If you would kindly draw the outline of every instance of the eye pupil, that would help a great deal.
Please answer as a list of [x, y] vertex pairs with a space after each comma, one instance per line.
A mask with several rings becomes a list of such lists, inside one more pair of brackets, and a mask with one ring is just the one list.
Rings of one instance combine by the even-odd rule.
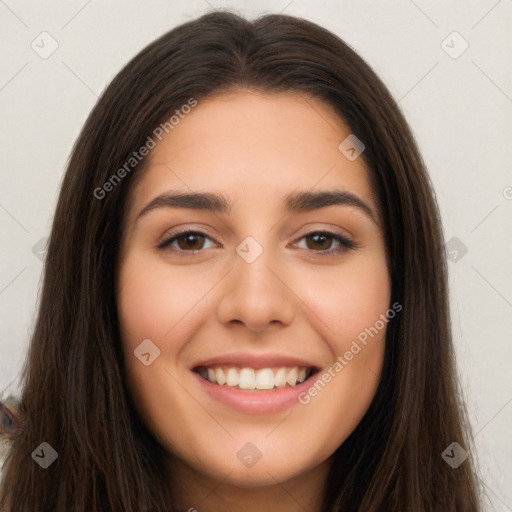
[[329, 248], [331, 244], [330, 237], [323, 234], [315, 234], [307, 237], [308, 239], [313, 241], [313, 243], [318, 245], [318, 244], [322, 247], [310, 247], [311, 249], [316, 250], [322, 250], [329, 249]]
[[[198, 250], [202, 248], [202, 244], [204, 241], [204, 236], [192, 233], [188, 233], [178, 238], [178, 244], [180, 247], [180, 249]], [[180, 243], [185, 240], [185, 244]], [[199, 247], [198, 245], [199, 240]]]

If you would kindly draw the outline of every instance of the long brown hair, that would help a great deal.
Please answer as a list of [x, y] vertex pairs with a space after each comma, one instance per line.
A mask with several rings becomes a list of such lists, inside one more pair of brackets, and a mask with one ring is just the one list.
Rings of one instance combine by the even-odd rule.
[[[62, 185], [48, 246], [39, 312], [25, 368], [20, 410], [23, 430], [13, 443], [6, 461], [0, 495], [0, 509], [5, 512], [45, 510], [62, 511], [153, 511], [176, 510], [162, 471], [163, 450], [135, 412], [124, 383], [124, 367], [116, 308], [115, 280], [122, 223], [132, 188], [144, 167], [145, 158], [101, 199], [94, 191], [102, 187], [164, 121], [193, 97], [196, 101], [237, 87], [268, 92], [292, 91], [327, 102], [366, 146], [363, 156], [382, 213], [392, 286], [391, 304], [399, 302], [403, 311], [388, 325], [383, 373], [374, 400], [360, 424], [334, 454], [325, 492], [323, 511], [480, 511], [471, 457], [454, 470], [440, 455], [454, 441], [469, 450], [470, 436], [455, 376], [447, 295], [447, 270], [441, 225], [434, 192], [408, 125], [385, 86], [365, 62], [337, 36], [306, 20], [284, 15], [268, 15], [251, 22], [228, 12], [212, 12], [167, 32], [132, 59], [105, 90], [88, 119], [74, 147]], [[59, 453], [56, 462], [44, 470], [32, 460], [31, 453], [44, 441]]]

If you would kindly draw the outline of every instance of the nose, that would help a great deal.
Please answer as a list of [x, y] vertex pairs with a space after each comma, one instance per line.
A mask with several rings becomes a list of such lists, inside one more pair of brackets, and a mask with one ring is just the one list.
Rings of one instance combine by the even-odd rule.
[[260, 333], [273, 324], [290, 325], [294, 318], [296, 309], [296, 297], [286, 281], [280, 265], [265, 250], [253, 263], [248, 263], [240, 257], [235, 258], [233, 270], [227, 274], [218, 309], [218, 320], [225, 325], [234, 324], [242, 324], [255, 333]]

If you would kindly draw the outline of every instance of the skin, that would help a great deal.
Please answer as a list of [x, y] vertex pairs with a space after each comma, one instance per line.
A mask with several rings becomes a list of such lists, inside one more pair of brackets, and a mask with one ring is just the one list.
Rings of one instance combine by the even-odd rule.
[[[237, 90], [202, 101], [151, 151], [149, 165], [133, 192], [132, 203], [126, 217], [118, 273], [118, 309], [129, 390], [144, 422], [170, 454], [167, 470], [181, 509], [196, 508], [199, 512], [244, 510], [319, 511], [330, 458], [358, 424], [368, 408], [375, 393], [383, 362], [385, 327], [307, 404], [296, 403], [277, 414], [247, 415], [207, 397], [190, 368], [199, 361], [235, 351], [262, 353], [271, 351], [302, 357], [326, 371], [360, 334], [389, 309], [390, 281], [378, 211], [362, 157], [350, 162], [337, 147], [352, 132], [330, 107], [310, 97], [290, 92], [274, 94]], [[188, 192], [220, 192], [232, 202], [230, 214], [166, 207], [149, 210], [136, 220], [138, 213], [155, 197], [169, 190]], [[352, 205], [333, 205], [306, 212], [284, 213], [282, 199], [291, 192], [341, 189], [357, 196], [373, 211], [373, 218]], [[193, 254], [183, 237], [164, 249], [155, 248], [177, 228], [188, 228], [206, 234], [191, 247], [200, 251]], [[305, 235], [331, 230], [355, 241], [358, 249], [345, 249], [336, 255], [331, 252], [340, 245], [332, 237], [318, 243]], [[263, 247], [263, 253], [249, 265], [234, 249], [249, 235]], [[133, 353], [143, 339], [150, 339], [160, 350], [160, 356], [145, 367]], [[246, 467], [237, 457], [237, 451], [251, 441], [263, 455], [253, 467]]]

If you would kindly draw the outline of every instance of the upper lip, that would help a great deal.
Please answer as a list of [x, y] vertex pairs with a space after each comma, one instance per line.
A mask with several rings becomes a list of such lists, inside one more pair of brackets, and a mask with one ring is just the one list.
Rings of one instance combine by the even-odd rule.
[[218, 356], [206, 359], [193, 364], [192, 369], [196, 369], [200, 367], [227, 366], [247, 367], [256, 369], [276, 367], [302, 367], [318, 369], [318, 365], [312, 363], [303, 359], [278, 353], [246, 353], [238, 352]]

